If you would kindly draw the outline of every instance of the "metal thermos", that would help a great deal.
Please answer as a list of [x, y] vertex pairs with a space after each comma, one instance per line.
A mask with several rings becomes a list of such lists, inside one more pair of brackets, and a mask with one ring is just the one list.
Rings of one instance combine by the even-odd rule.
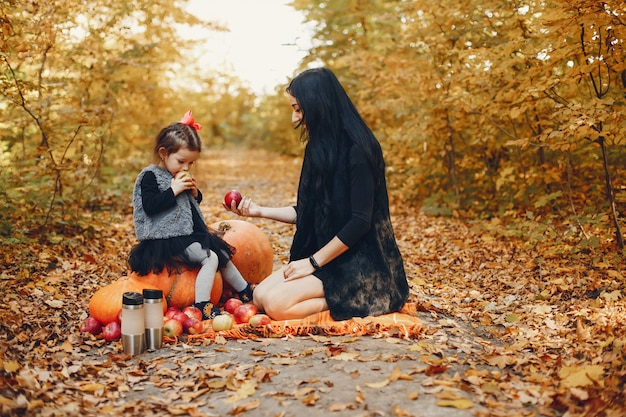
[[121, 328], [123, 351], [128, 354], [135, 355], [142, 353], [145, 349], [144, 299], [142, 294], [135, 292], [126, 292], [123, 294], [121, 320]]
[[153, 289], [143, 289], [144, 307], [145, 331], [146, 348], [149, 350], [155, 350], [161, 348], [163, 337], [163, 326], [164, 322], [163, 307], [163, 293], [161, 290]]

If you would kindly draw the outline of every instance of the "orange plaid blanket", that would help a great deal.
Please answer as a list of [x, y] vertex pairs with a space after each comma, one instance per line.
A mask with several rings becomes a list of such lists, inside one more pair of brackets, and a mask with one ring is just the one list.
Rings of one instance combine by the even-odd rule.
[[416, 339], [426, 330], [416, 315], [417, 308], [415, 304], [407, 303], [400, 312], [387, 314], [379, 316], [371, 316], [338, 321], [333, 320], [328, 311], [311, 315], [302, 319], [292, 320], [273, 321], [264, 326], [254, 327], [248, 324], [237, 324], [230, 330], [216, 332], [212, 330], [210, 321], [205, 321], [204, 333], [188, 336], [189, 340], [200, 339], [214, 339], [219, 336], [230, 339], [272, 338], [290, 336], [321, 335], [332, 336], [362, 336], [366, 335], [396, 337], [406, 339]]

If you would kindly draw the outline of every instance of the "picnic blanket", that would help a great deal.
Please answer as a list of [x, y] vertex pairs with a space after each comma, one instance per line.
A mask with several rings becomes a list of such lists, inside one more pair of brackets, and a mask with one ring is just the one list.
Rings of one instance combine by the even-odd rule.
[[314, 314], [302, 319], [273, 321], [266, 325], [257, 327], [247, 324], [235, 324], [231, 330], [214, 332], [209, 321], [205, 321], [204, 333], [188, 336], [189, 340], [200, 339], [214, 339], [219, 336], [230, 339], [278, 338], [282, 337], [314, 335], [337, 336], [362, 336], [367, 335], [385, 337], [396, 337], [406, 339], [416, 339], [426, 330], [416, 314], [417, 308], [416, 304], [407, 303], [400, 312], [376, 316], [370, 316], [362, 318], [354, 318], [339, 321], [333, 320], [328, 311]]

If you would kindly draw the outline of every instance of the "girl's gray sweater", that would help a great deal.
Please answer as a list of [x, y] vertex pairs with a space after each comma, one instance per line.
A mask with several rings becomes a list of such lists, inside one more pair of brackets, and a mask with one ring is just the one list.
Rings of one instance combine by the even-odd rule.
[[168, 238], [191, 235], [193, 230], [192, 206], [201, 213], [198, 203], [194, 197], [188, 192], [180, 193], [176, 198], [176, 206], [151, 216], [146, 215], [142, 202], [141, 183], [144, 176], [147, 172], [152, 172], [155, 174], [159, 190], [164, 191], [171, 187], [171, 181], [173, 177], [170, 172], [162, 168], [155, 164], [152, 164], [141, 171], [136, 180], [133, 193], [133, 209], [135, 230], [137, 238], [141, 241], [146, 240]]

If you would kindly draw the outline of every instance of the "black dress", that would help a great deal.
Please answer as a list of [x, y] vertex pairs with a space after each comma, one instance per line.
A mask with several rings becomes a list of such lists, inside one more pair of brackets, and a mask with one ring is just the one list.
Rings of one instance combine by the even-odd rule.
[[409, 291], [402, 258], [396, 243], [390, 218], [382, 152], [378, 149], [376, 155], [379, 161], [379, 168], [371, 167], [362, 149], [346, 140], [341, 145], [339, 156], [331, 176], [333, 182], [325, 187], [316, 187], [314, 178], [319, 177], [311, 163], [307, 145], [298, 191], [296, 232], [291, 250], [291, 260], [306, 259], [336, 236], [350, 248], [314, 273], [323, 283], [326, 300], [332, 317], [336, 320], [384, 314], [400, 310], [407, 300]]
[[[128, 262], [131, 270], [141, 275], [152, 273], [158, 274], [166, 268], [169, 272], [179, 271], [181, 267], [192, 268], [199, 266], [199, 264], [188, 261], [184, 255], [185, 249], [194, 242], [199, 242], [203, 248], [213, 250], [219, 258], [219, 266], [223, 267], [231, 259], [235, 249], [221, 238], [224, 233], [208, 228], [200, 212], [192, 206], [193, 234], [164, 239], [150, 239], [141, 241], [133, 247], [129, 255]], [[176, 205], [176, 198], [171, 187], [164, 191], [159, 190], [156, 178], [153, 172], [146, 172], [141, 181], [142, 202], [145, 212], [149, 216], [171, 208]], [[198, 191], [198, 204], [202, 199], [202, 194]]]

